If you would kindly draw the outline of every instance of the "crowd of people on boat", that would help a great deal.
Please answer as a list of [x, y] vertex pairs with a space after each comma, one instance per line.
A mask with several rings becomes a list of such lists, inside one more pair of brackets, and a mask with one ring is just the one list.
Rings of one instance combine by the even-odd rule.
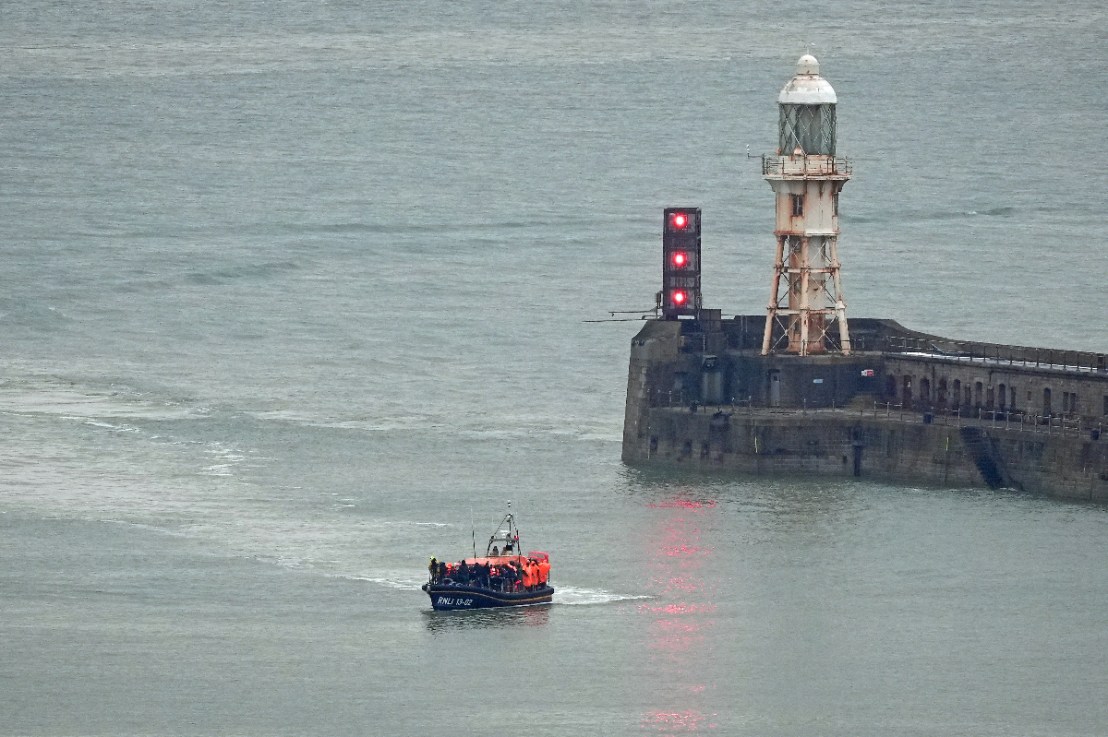
[[467, 560], [450, 563], [431, 558], [428, 567], [431, 583], [438, 584], [481, 587], [496, 591], [507, 592], [528, 591], [543, 587], [547, 584], [550, 568], [548, 559], [529, 558], [521, 556], [514, 556], [508, 560], [498, 561], [490, 558]]

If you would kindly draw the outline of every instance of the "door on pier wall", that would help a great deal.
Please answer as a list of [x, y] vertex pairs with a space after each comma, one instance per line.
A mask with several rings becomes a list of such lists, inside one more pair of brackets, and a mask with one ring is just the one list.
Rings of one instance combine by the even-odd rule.
[[781, 393], [780, 370], [775, 369], [767, 371], [768, 392], [767, 390], [768, 401], [768, 405], [772, 407], [779, 407], [781, 403]]

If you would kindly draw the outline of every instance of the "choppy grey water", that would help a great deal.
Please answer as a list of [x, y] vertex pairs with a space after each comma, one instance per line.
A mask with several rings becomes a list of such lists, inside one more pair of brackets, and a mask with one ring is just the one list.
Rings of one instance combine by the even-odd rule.
[[[705, 209], [705, 301], [729, 314], [764, 310], [772, 258], [772, 200], [753, 155], [773, 148], [777, 93], [809, 47], [839, 94], [839, 150], [855, 160], [855, 178], [842, 195], [844, 287], [851, 315], [894, 317], [909, 327], [957, 337], [1104, 351], [1106, 317], [1103, 227], [1108, 176], [1103, 29], [1108, 19], [1102, 3], [645, 3], [98, 2], [29, 1], [4, 6], [0, 34], [0, 735], [425, 735], [429, 734], [1094, 735], [1108, 734], [1108, 515], [1104, 509], [998, 492], [889, 487], [867, 483], [663, 476], [626, 469], [618, 462], [627, 348], [636, 323], [584, 323], [615, 311], [650, 307], [656, 289], [661, 207], [697, 203]], [[432, 614], [419, 587], [427, 555], [459, 556], [497, 521], [511, 498], [528, 545], [553, 553], [555, 605], [506, 613]]]

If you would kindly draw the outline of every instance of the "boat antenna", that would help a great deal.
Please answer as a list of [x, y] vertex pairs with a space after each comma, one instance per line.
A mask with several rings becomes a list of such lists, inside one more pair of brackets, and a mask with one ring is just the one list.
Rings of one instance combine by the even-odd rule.
[[477, 558], [476, 544], [475, 539], [475, 525], [473, 511], [471, 506], [471, 532], [474, 558]]

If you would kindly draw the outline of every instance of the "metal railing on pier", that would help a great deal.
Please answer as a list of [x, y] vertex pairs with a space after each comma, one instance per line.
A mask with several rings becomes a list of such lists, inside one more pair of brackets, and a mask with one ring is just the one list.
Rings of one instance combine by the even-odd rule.
[[987, 427], [1031, 433], [1068, 435], [1088, 433], [1092, 439], [1099, 440], [1107, 429], [1105, 420], [1092, 422], [1080, 416], [1067, 414], [1045, 415], [1013, 411], [973, 408], [946, 410], [912, 408], [892, 402], [854, 403], [848, 406], [786, 408], [757, 405], [749, 398], [743, 399], [735, 398], [723, 403], [705, 403], [686, 398], [684, 392], [676, 391], [657, 391], [652, 394], [651, 406], [678, 408], [695, 414], [724, 415], [737, 418], [746, 417], [783, 415], [857, 417], [871, 417], [911, 424], [931, 424], [958, 427], [968, 426]]
[[924, 410], [908, 408], [900, 404], [874, 402], [871, 408], [861, 407], [858, 414], [864, 416], [875, 416], [907, 422], [956, 426], [967, 426], [990, 427], [1030, 432], [1040, 432], [1048, 434], [1059, 434], [1091, 432], [1096, 440], [1104, 430], [1104, 421], [1089, 423], [1082, 416], [1062, 414], [1056, 415], [1042, 415], [1016, 411], [990, 410], [979, 407], [965, 410], [957, 409], [946, 411]]
[[1108, 372], [1108, 359], [1105, 354], [1089, 352], [1061, 350], [994, 344], [952, 341], [937, 341], [932, 338], [918, 338], [902, 336], [886, 337], [881, 348], [884, 353], [940, 359], [961, 362], [978, 362], [1000, 366], [1015, 366], [1053, 370], [1103, 373]]

